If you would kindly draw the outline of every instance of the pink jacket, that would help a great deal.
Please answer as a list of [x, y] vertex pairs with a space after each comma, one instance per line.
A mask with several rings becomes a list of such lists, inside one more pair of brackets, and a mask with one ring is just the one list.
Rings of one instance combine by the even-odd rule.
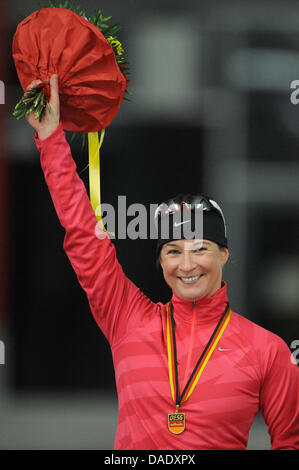
[[[175, 449], [200, 450], [211, 449], [246, 449], [250, 427], [260, 408], [268, 426], [272, 449], [299, 449], [299, 369], [290, 359], [290, 350], [282, 339], [235, 312], [209, 361], [193, 393], [180, 409], [186, 416], [186, 429], [181, 435], [173, 435], [168, 429], [168, 413], [173, 413], [175, 408], [170, 391], [167, 354], [165, 306], [161, 303], [154, 303], [141, 292], [126, 276], [117, 260], [114, 246], [109, 238], [100, 239], [95, 234], [97, 222], [83, 183], [77, 174], [74, 161], [61, 124], [49, 138], [41, 141], [35, 136], [36, 145], [41, 154], [41, 163], [45, 177], [58, 217], [65, 230], [64, 248], [86, 294], [95, 320], [105, 335], [112, 350], [119, 404], [118, 424], [114, 449], [157, 449], [166, 450]], [[221, 289], [210, 298], [203, 298], [195, 304], [181, 300], [174, 293], [172, 298], [176, 328], [179, 386], [181, 391], [227, 304], [227, 285], [223, 282]], [[188, 372], [186, 368], [191, 332], [193, 331], [193, 347]]]

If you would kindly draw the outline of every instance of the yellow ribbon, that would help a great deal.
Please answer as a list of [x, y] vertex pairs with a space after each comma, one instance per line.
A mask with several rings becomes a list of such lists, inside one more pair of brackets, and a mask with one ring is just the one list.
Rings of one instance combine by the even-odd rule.
[[102, 145], [105, 133], [105, 129], [101, 129], [100, 141], [98, 132], [89, 132], [88, 135], [89, 161], [89, 178], [90, 200], [97, 219], [99, 223], [101, 229], [106, 232], [111, 236], [115, 237], [115, 232], [108, 232], [105, 228], [102, 220], [101, 203], [100, 173], [100, 149]]
[[88, 135], [89, 162], [89, 180], [90, 198], [91, 204], [95, 212], [98, 221], [102, 230], [105, 230], [102, 219], [101, 208], [101, 199], [100, 176], [100, 149], [103, 142], [104, 137], [105, 133], [105, 129], [102, 129], [101, 132], [100, 141], [98, 132], [89, 132]]

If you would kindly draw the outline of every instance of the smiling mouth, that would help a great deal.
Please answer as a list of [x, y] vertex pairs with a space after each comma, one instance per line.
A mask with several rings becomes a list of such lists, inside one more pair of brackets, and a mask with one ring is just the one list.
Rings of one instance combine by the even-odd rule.
[[203, 276], [203, 274], [199, 275], [191, 277], [180, 277], [178, 278], [184, 282], [184, 283], [188, 284], [193, 283], [195, 282]]

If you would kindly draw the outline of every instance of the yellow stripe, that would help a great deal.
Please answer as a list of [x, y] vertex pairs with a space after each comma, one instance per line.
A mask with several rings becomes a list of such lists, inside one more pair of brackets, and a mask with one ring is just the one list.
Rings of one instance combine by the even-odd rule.
[[166, 328], [167, 334], [167, 340], [168, 356], [168, 360], [169, 376], [171, 392], [173, 400], [175, 401], [174, 390], [173, 380], [172, 367], [171, 348], [171, 337], [170, 332], [169, 305], [166, 306], [167, 318], [167, 330]]
[[101, 129], [101, 134], [100, 143], [98, 132], [92, 132], [88, 133], [89, 159], [89, 178], [90, 198], [91, 204], [96, 214], [96, 216], [100, 224], [101, 229], [105, 230], [102, 220], [101, 209], [101, 202], [100, 179], [100, 150], [104, 137], [105, 129]]
[[232, 310], [230, 309], [229, 313], [224, 323], [211, 348], [202, 365], [198, 372], [198, 373], [188, 393], [184, 399], [182, 400], [185, 401], [189, 398], [193, 391], [205, 367], [221, 337], [230, 319]]

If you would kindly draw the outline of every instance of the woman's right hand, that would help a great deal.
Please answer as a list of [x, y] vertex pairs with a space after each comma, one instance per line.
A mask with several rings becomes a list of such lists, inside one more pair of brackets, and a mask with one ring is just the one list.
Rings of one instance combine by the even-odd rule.
[[[34, 112], [29, 113], [26, 118], [29, 123], [36, 131], [40, 140], [44, 139], [48, 137], [55, 131], [59, 124], [60, 120], [60, 107], [59, 96], [58, 75], [53, 74], [50, 79], [50, 98], [49, 102], [50, 108], [50, 112], [47, 108], [41, 120], [35, 118]], [[27, 89], [31, 89], [38, 85], [42, 80], [34, 80]]]

